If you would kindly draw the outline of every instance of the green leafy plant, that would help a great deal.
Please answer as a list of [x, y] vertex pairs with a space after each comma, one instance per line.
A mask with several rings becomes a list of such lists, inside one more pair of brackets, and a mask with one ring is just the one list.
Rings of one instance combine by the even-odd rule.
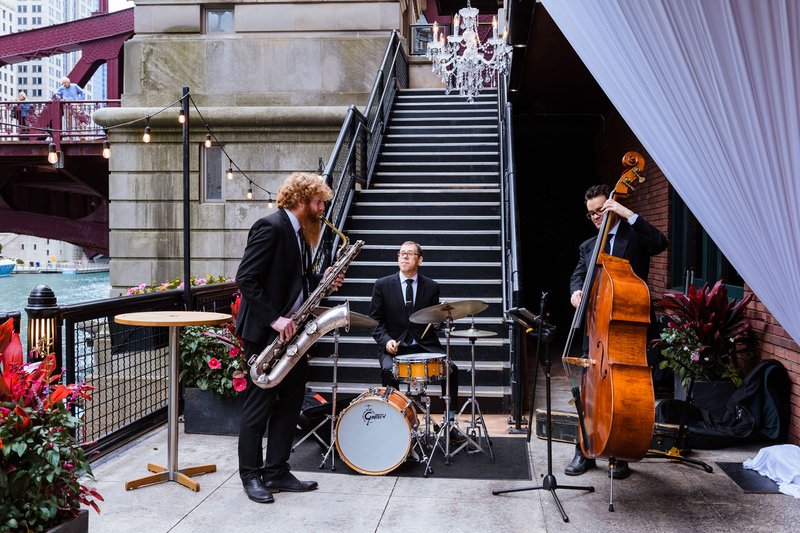
[[233, 324], [227, 324], [222, 327], [193, 326], [183, 328], [180, 340], [181, 371], [180, 376], [186, 386], [212, 391], [223, 397], [231, 397], [246, 389], [247, 383], [245, 376], [246, 367], [245, 353], [240, 340], [235, 336]]
[[[84, 384], [72, 385], [59, 384], [61, 374], [54, 374], [56, 362], [54, 354], [48, 355], [40, 362], [23, 367], [16, 356], [18, 337], [5, 341], [5, 324], [0, 330], [0, 351], [3, 355], [2, 379], [0, 379], [0, 521], [0, 531], [44, 531], [78, 514], [81, 504], [89, 506], [100, 512], [96, 500], [103, 500], [99, 493], [81, 483], [82, 476], [92, 479], [92, 472], [83, 448], [70, 433], [79, 426], [79, 420], [70, 413], [70, 406], [76, 402], [90, 399], [90, 387]], [[8, 358], [9, 348], [13, 355]]]
[[670, 368], [678, 375], [683, 385], [688, 386], [690, 380], [730, 380], [738, 387], [742, 381], [742, 371], [737, 365], [737, 355], [752, 352], [754, 342], [749, 321], [744, 314], [752, 295], [748, 295], [740, 301], [729, 299], [723, 280], [718, 280], [711, 289], [707, 283], [697, 290], [691, 285], [687, 295], [677, 291], [667, 291], [658, 304], [668, 316], [669, 323], [654, 344], [660, 349], [664, 359], [660, 364], [660, 368]]

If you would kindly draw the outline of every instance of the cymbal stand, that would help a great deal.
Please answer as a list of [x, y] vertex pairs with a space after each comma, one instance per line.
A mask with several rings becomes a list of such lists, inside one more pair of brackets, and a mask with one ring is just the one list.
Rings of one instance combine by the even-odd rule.
[[329, 446], [318, 468], [323, 469], [330, 455], [331, 461], [331, 471], [335, 471], [335, 457], [336, 453], [335, 448], [335, 428], [338, 415], [336, 412], [338, 384], [338, 370], [339, 348], [339, 328], [335, 328], [334, 330], [333, 377], [331, 387], [332, 391], [331, 412], [330, 416], [326, 414], [325, 419], [317, 427], [321, 426], [328, 420], [330, 420], [330, 435]]
[[[468, 454], [481, 453], [488, 453], [490, 457], [490, 463], [495, 461], [492, 449], [492, 443], [475, 394], [476, 389], [475, 362], [475, 344], [477, 337], [473, 336], [468, 338], [471, 346], [471, 364], [470, 368], [471, 378], [471, 393], [469, 398], [465, 402], [457, 415], [461, 416], [469, 405], [471, 408], [471, 419], [470, 424], [465, 431], [467, 439], [465, 446]], [[485, 436], [487, 444], [486, 450], [481, 445]], [[474, 315], [470, 329], [474, 331]], [[457, 450], [454, 455], [463, 448]], [[470, 450], [470, 446], [475, 447]]]
[[[455, 422], [455, 417], [451, 421], [449, 417], [451, 396], [450, 395], [450, 363], [451, 359], [450, 354], [451, 340], [450, 340], [453, 321], [452, 312], [448, 310], [448, 315], [446, 319], [446, 330], [447, 336], [445, 366], [445, 375], [446, 383], [444, 400], [445, 404], [444, 421], [436, 436], [432, 450], [427, 462], [424, 476], [427, 477], [428, 470], [430, 469], [430, 463], [435, 453], [437, 447], [441, 448], [439, 441], [444, 435], [445, 444], [443, 450], [445, 457], [445, 464], [449, 465], [452, 454], [450, 452], [450, 429], [453, 428], [460, 433], [466, 438], [467, 437], [457, 426]], [[462, 447], [466, 445], [466, 443]]]
[[[595, 490], [593, 486], [559, 486], [552, 470], [552, 417], [551, 394], [551, 379], [549, 349], [545, 348], [544, 353], [544, 359], [546, 394], [546, 403], [547, 453], [547, 473], [543, 478], [543, 485], [537, 486], [492, 491], [493, 495], [515, 492], [534, 490], [546, 490], [550, 491], [564, 522], [570, 521], [556, 492], [559, 488], [567, 490], [580, 490], [591, 492]], [[544, 319], [539, 321], [537, 338], [536, 355], [537, 365], [539, 359]], [[545, 305], [547, 293], [542, 293], [540, 304], [540, 317], [544, 317]], [[534, 324], [525, 324], [527, 334], [534, 331]], [[515, 322], [522, 323], [520, 318], [516, 317]], [[529, 424], [534, 424], [532, 419]]]

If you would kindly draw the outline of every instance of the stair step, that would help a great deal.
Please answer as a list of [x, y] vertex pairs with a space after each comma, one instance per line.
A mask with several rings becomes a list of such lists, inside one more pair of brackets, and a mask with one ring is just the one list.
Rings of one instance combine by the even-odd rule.
[[365, 241], [368, 245], [377, 244], [394, 245], [398, 250], [401, 243], [407, 240], [412, 240], [421, 244], [424, 248], [431, 245], [445, 245], [449, 246], [465, 244], [486, 245], [494, 245], [499, 246], [500, 240], [500, 230], [474, 230], [470, 231], [456, 230], [399, 230], [354, 228], [348, 220], [345, 231], [351, 240], [360, 239]]
[[351, 207], [352, 216], [369, 215], [403, 215], [407, 217], [414, 217], [422, 214], [434, 212], [445, 212], [452, 216], [466, 215], [485, 216], [499, 216], [500, 210], [499, 202], [478, 202], [474, 203], [458, 202], [440, 202], [420, 203], [403, 201], [392, 202], [357, 203]]
[[454, 202], [474, 202], [499, 201], [500, 190], [496, 188], [470, 189], [458, 191], [451, 188], [441, 189], [428, 189], [417, 191], [410, 191], [406, 189], [379, 189], [374, 188], [359, 191], [355, 205], [361, 202], [384, 201], [398, 201], [398, 196], [402, 196], [403, 200], [410, 202], [420, 202], [444, 200]]
[[[476, 397], [483, 398], [502, 398], [511, 394], [511, 390], [509, 386], [475, 386]], [[338, 394], [352, 394], [359, 395], [378, 385], [374, 382], [370, 383], [343, 383], [339, 382], [337, 390]], [[319, 382], [311, 381], [305, 384], [315, 392], [327, 393], [331, 391], [331, 384], [326, 382]], [[429, 396], [440, 396], [441, 392], [439, 386], [431, 386], [427, 391]]]
[[360, 225], [365, 223], [376, 229], [405, 229], [409, 230], [416, 229], [461, 229], [480, 230], [490, 229], [499, 225], [500, 216], [449, 216], [445, 215], [435, 216], [416, 216], [412, 218], [401, 215], [394, 216], [376, 215], [353, 215], [348, 218], [352, 225]]

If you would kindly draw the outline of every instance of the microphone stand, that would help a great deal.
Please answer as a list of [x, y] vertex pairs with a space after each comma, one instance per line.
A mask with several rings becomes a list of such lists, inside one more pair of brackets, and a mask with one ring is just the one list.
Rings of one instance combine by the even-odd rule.
[[[559, 486], [552, 468], [552, 425], [551, 420], [552, 416], [551, 395], [551, 363], [549, 355], [549, 349], [546, 345], [544, 352], [544, 359], [546, 394], [546, 429], [547, 451], [547, 474], [543, 476], [542, 485], [536, 486], [492, 491], [493, 495], [532, 490], [545, 490], [550, 491], [558, 508], [564, 522], [569, 522], [569, 518], [565, 511], [556, 491], [559, 488], [567, 490], [581, 490], [594, 493], [595, 488], [591, 486], [575, 486], [567, 485]], [[544, 315], [547, 293], [543, 291], [540, 302], [540, 313], [538, 323], [536, 355], [537, 373], [538, 369], [540, 349], [542, 343], [549, 345], [549, 333], [547, 342], [541, 342], [544, 335]], [[536, 323], [530, 323], [518, 313], [513, 313], [517, 310], [510, 310], [509, 314], [517, 324], [525, 328], [526, 334], [533, 334]], [[531, 401], [531, 415], [527, 439], [530, 443], [531, 429], [533, 422], [533, 409], [534, 397]], [[527, 310], [523, 310], [528, 314]]]

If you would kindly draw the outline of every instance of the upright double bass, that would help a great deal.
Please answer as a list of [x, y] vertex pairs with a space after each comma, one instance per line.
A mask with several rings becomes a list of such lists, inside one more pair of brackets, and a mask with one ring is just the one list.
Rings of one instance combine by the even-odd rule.
[[[580, 445], [586, 457], [637, 461], [644, 457], [652, 438], [655, 415], [654, 399], [651, 373], [646, 359], [647, 331], [650, 320], [650, 295], [646, 282], [634, 273], [628, 260], [603, 253], [611, 226], [610, 213], [605, 212], [583, 287], [583, 297], [574, 317], [562, 358], [571, 380], [580, 422]], [[622, 174], [610, 196], [615, 199], [628, 196], [635, 186], [643, 182], [644, 160], [640, 154], [632, 151], [625, 154], [622, 161], [627, 170]], [[569, 356], [574, 333], [580, 329], [584, 315], [590, 350], [586, 358]], [[579, 381], [580, 389], [574, 384]]]

